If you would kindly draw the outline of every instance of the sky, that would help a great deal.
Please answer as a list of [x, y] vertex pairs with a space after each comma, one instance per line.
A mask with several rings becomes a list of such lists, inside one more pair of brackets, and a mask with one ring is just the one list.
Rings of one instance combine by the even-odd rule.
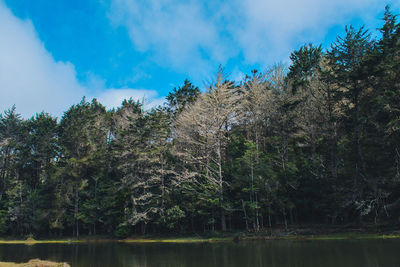
[[158, 1], [154, 0], [0, 0], [0, 113], [15, 104], [18, 111], [25, 119], [43, 111], [60, 118], [71, 105], [79, 103], [83, 96], [88, 100], [96, 98], [109, 109], [118, 107], [124, 98], [144, 101], [147, 109], [162, 104], [166, 95], [175, 87], [181, 86], [186, 78], [201, 88], [211, 79], [220, 65], [224, 66], [231, 79], [239, 80], [253, 69], [263, 70], [276, 63], [290, 64], [289, 56], [292, 51], [307, 43], [322, 44], [326, 49], [339, 35], [343, 35], [345, 25], [364, 26], [373, 31], [381, 25], [384, 8], [388, 3], [396, 14], [400, 13], [400, 1], [386, 0], [279, 0], [232, 0], [228, 1], [172, 0]]

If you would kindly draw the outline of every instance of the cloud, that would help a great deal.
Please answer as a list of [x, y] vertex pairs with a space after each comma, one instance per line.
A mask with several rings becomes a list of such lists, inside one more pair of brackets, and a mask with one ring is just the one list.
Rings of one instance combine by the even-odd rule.
[[[88, 100], [95, 98], [108, 109], [116, 108], [120, 106], [124, 99], [131, 99], [138, 100], [144, 103], [144, 108], [149, 109], [161, 105], [165, 102], [165, 98], [159, 96], [156, 90], [143, 89], [123, 88], [106, 88], [106, 81], [93, 73], [90, 72], [86, 74], [86, 78], [85, 85], [87, 88], [91, 88], [91, 92], [88, 96]], [[140, 71], [138, 75], [144, 75]]]
[[[71, 105], [79, 102], [84, 95], [98, 98], [104, 101], [105, 105], [109, 108], [119, 106], [123, 98], [142, 98], [145, 94], [150, 98], [149, 105], [159, 103], [160, 99], [155, 91], [137, 90], [130, 89], [118, 90], [105, 88], [103, 79], [94, 75], [90, 76], [85, 84], [80, 83], [76, 77], [74, 65], [69, 62], [56, 61], [40, 40], [31, 21], [27, 20], [22, 20], [13, 15], [9, 9], [0, 0], [0, 113], [15, 104], [18, 112], [27, 119], [38, 112], [45, 111], [60, 117]], [[93, 88], [99, 89], [96, 95], [93, 95]], [[118, 104], [116, 99], [120, 100]]]
[[137, 100], [144, 103], [144, 109], [150, 109], [156, 106], [162, 105], [165, 99], [159, 97], [157, 91], [151, 90], [129, 89], [109, 89], [99, 94], [95, 97], [104, 105], [109, 108], [115, 108], [121, 105], [123, 100], [131, 98]]
[[237, 30], [237, 34], [233, 36], [243, 50], [246, 61], [252, 63], [256, 62], [277, 61], [287, 58], [292, 49], [301, 44], [308, 42], [312, 42], [321, 43], [330, 28], [338, 25], [344, 28], [344, 25], [350, 24], [355, 17], [360, 17], [364, 23], [368, 23], [376, 14], [377, 10], [383, 10], [384, 6], [380, 0], [364, 1], [366, 0], [338, 0], [334, 1], [306, 0], [301, 1], [293, 0], [270, 1], [258, 0], [248, 0], [244, 1], [237, 1], [238, 9], [242, 11], [242, 23]]
[[46, 110], [50, 111], [58, 115], [72, 103], [79, 101], [86, 90], [77, 82], [74, 66], [68, 62], [59, 62], [55, 61], [50, 53], [45, 49], [44, 45], [39, 39], [32, 24], [29, 20], [24, 21], [17, 18], [0, 1], [0, 90], [1, 94], [0, 101], [1, 112], [15, 104], [17, 105], [17, 111], [24, 116], [32, 116], [34, 111], [39, 112]]
[[[234, 47], [227, 45], [230, 39], [225, 39], [218, 26], [223, 18], [214, 12], [208, 12], [210, 8], [215, 11], [216, 6], [209, 6], [199, 1], [180, 1], [176, 0], [158, 1], [156, 0], [140, 1], [116, 0], [112, 1], [109, 15], [110, 19], [115, 26], [122, 26], [126, 27], [131, 40], [137, 50], [144, 53], [149, 52], [149, 56], [159, 65], [166, 66], [182, 71], [199, 71], [203, 74], [207, 74], [211, 70], [209, 62], [216, 64], [227, 61], [228, 57], [240, 52]], [[211, 69], [216, 69], [214, 64]]]
[[183, 71], [191, 75], [206, 74], [215, 69], [218, 64], [227, 64], [230, 60], [235, 58], [245, 64], [255, 64], [268, 65], [279, 61], [286, 60], [293, 49], [306, 42], [322, 43], [330, 28], [338, 25], [342, 27], [356, 17], [368, 24], [373, 19], [375, 28], [377, 10], [383, 10], [385, 4], [380, 0], [335, 0], [284, 0], [280, 1], [264, 0], [201, 1], [167, 0], [163, 1], [157, 0], [140, 1], [126, 0], [111, 0], [109, 17], [114, 25], [125, 27], [136, 49], [151, 56], [155, 63], [165, 66], [169, 66], [179, 71]]
[[[214, 72], [219, 64], [233, 64], [237, 66], [227, 68], [233, 71], [234, 78], [241, 78], [244, 64], [252, 64], [266, 66], [278, 61], [287, 60], [290, 52], [304, 42], [322, 42], [331, 27], [348, 24], [356, 17], [373, 30], [377, 23], [376, 15], [378, 10], [384, 11], [382, 0], [340, 0], [332, 1], [324, 0], [286, 0], [278, 1], [256, 0], [207, 1], [187, 0], [150, 0], [146, 1], [122, 0], [110, 0], [109, 18], [113, 25], [126, 28], [135, 49], [143, 53], [148, 60], [148, 64], [157, 64], [187, 75], [198, 81], [203, 80]], [[156, 91], [134, 88], [107, 88], [104, 79], [90, 72], [84, 80], [78, 80], [74, 65], [69, 62], [57, 61], [41, 41], [31, 21], [18, 19], [5, 5], [4, 1], [0, 0], [0, 112], [16, 104], [17, 110], [26, 118], [44, 110], [58, 117], [73, 104], [78, 103], [85, 94], [90, 99], [96, 97], [109, 108], [117, 107], [124, 98], [147, 99], [148, 106], [162, 103], [163, 99], [157, 95]], [[150, 78], [145, 67], [136, 69], [132, 79], [126, 83], [131, 84], [141, 77]], [[389, 0], [395, 9], [400, 7], [398, 2]]]

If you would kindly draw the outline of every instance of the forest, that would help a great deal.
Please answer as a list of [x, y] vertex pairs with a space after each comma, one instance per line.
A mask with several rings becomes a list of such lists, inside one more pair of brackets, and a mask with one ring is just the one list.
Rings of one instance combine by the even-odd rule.
[[275, 227], [286, 229], [292, 225], [311, 224], [334, 225], [400, 225], [400, 25], [395, 14], [386, 7], [381, 28], [372, 31], [351, 26], [327, 48], [309, 43], [290, 53], [291, 65], [277, 64], [262, 70], [253, 70], [240, 81], [231, 80], [221, 66], [213, 79], [201, 90], [188, 79], [168, 94], [164, 105], [146, 111], [143, 102], [127, 99], [116, 109], [108, 110], [95, 99], [88, 102], [85, 98], [69, 108], [59, 120], [42, 111], [29, 119], [23, 119], [14, 105], [0, 115], [0, 236], [53, 236], [106, 235], [121, 238], [132, 235], [173, 233], [180, 234], [242, 231], [259, 232]]

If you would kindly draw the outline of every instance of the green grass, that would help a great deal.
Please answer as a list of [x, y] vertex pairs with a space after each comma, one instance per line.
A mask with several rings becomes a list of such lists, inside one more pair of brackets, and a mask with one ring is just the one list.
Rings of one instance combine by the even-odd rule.
[[118, 240], [118, 242], [127, 243], [196, 243], [211, 242], [215, 242], [232, 241], [234, 237], [227, 237], [207, 238], [194, 238], [187, 237], [183, 238], [129, 238], [121, 240]]

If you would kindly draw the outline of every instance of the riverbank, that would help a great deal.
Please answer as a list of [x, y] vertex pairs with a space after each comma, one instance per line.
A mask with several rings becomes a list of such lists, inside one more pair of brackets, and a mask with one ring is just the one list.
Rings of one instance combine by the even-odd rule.
[[104, 243], [108, 242], [131, 243], [198, 243], [229, 242], [271, 240], [349, 240], [372, 239], [400, 239], [400, 232], [372, 233], [349, 232], [343, 233], [315, 234], [304, 234], [280, 232], [277, 232], [272, 234], [264, 233], [233, 233], [221, 234], [217, 236], [205, 237], [198, 236], [194, 237], [176, 237], [144, 236], [132, 237], [124, 239], [115, 239], [99, 236], [83, 237], [79, 239], [74, 238], [62, 239], [38, 240], [31, 238], [24, 240], [14, 240], [0, 239], [0, 244], [23, 244], [27, 245], [44, 244], [60, 244], [83, 243]]
[[274, 236], [257, 234], [253, 235], [230, 235], [222, 237], [200, 238], [189, 238], [191, 237], [183, 238], [129, 238], [121, 240], [118, 240], [118, 242], [129, 243], [195, 243], [210, 242], [208, 243], [217, 242], [231, 242], [248, 241], [289, 240], [333, 240], [350, 240], [373, 239], [400, 239], [400, 234], [391, 234], [369, 233], [349, 233], [347, 234], [307, 235], [288, 235]]
[[6, 262], [0, 262], [0, 266], [3, 267], [70, 267], [70, 265], [66, 263], [60, 263], [48, 261], [45, 261], [37, 259], [33, 259], [26, 263], [22, 263]]
[[32, 238], [24, 239], [26, 240], [12, 239], [0, 239], [0, 244], [23, 244], [27, 245], [44, 244], [61, 244], [80, 243], [101, 242], [114, 242], [119, 241], [114, 239], [101, 237], [97, 238], [95, 235], [94, 237], [77, 239], [76, 238], [56, 239], [49, 239], [37, 240]]

